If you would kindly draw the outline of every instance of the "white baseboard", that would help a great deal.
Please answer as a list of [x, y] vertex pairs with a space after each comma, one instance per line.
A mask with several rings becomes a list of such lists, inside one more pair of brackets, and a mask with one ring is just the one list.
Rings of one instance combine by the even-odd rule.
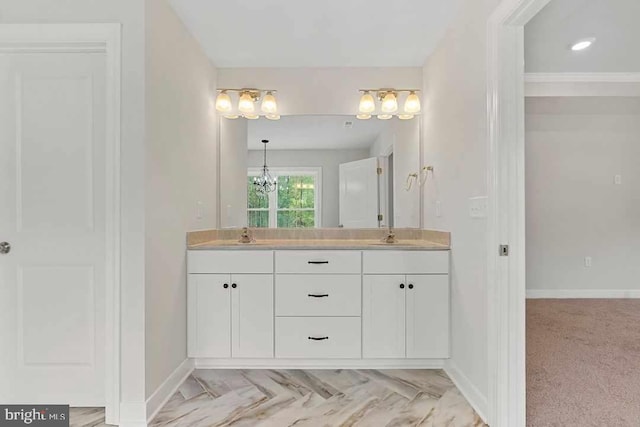
[[119, 427], [147, 427], [146, 410], [146, 402], [120, 402], [120, 414]]
[[194, 360], [196, 369], [272, 369], [276, 368], [283, 369], [440, 369], [444, 368], [445, 363], [445, 359], [230, 359], [196, 358]]
[[488, 423], [486, 412], [488, 406], [487, 399], [463, 373], [451, 359], [445, 365], [444, 370], [451, 379], [458, 389], [485, 423]]
[[569, 289], [526, 289], [526, 298], [531, 299], [635, 299], [640, 298], [640, 290], [613, 290]]
[[177, 390], [179, 387], [194, 370], [194, 364], [192, 359], [186, 359], [174, 370], [146, 401], [146, 420], [148, 424]]

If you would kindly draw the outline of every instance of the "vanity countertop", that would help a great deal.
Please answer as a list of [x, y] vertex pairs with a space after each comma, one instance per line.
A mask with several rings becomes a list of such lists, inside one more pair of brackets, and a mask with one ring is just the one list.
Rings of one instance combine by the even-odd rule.
[[402, 228], [392, 230], [397, 242], [393, 243], [382, 242], [390, 231], [383, 229], [332, 229], [328, 228], [308, 229], [266, 229], [253, 228], [244, 231], [255, 241], [251, 243], [240, 243], [239, 239], [243, 233], [243, 229], [224, 229], [200, 230], [187, 233], [187, 250], [313, 250], [317, 249], [330, 250], [420, 250], [424, 251], [435, 250], [450, 250], [450, 233], [440, 231]]
[[188, 246], [188, 250], [306, 250], [323, 249], [346, 250], [449, 250], [449, 245], [426, 240], [399, 240], [395, 243], [385, 243], [379, 240], [361, 239], [311, 239], [307, 240], [299, 239], [272, 239], [270, 240], [261, 240], [250, 243], [241, 243], [235, 240], [215, 240], [194, 244]]

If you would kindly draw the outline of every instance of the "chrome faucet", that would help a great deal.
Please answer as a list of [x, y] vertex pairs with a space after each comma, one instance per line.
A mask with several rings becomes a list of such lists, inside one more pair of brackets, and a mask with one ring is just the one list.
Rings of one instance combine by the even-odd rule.
[[248, 227], [243, 227], [242, 229], [242, 233], [238, 241], [238, 242], [243, 243], [250, 243], [254, 242], [254, 239], [250, 235]]
[[396, 243], [396, 237], [391, 227], [389, 227], [388, 230], [387, 234], [382, 240], [383, 242], [391, 244], [392, 243]]

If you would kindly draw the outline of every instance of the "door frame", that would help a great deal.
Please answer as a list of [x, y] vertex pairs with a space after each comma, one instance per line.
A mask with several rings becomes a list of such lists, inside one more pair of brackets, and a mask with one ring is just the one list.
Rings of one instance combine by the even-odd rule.
[[121, 69], [121, 25], [116, 23], [80, 24], [0, 24], [0, 53], [54, 53], [73, 52], [104, 53], [106, 57], [105, 73], [106, 79], [106, 103], [105, 140], [107, 156], [105, 160], [106, 172], [106, 205], [105, 292], [106, 317], [105, 322], [105, 383], [106, 423], [111, 424], [119, 424], [120, 382], [120, 257], [121, 197], [120, 193], [121, 179], [120, 171]]
[[[524, 114], [524, 27], [550, 0], [503, 0], [489, 18], [487, 30], [487, 89], [488, 127], [487, 178], [489, 202], [487, 264], [488, 303], [489, 421], [493, 427], [524, 427], [526, 419], [525, 324], [525, 223]], [[500, 245], [508, 245], [508, 256], [500, 255]]]

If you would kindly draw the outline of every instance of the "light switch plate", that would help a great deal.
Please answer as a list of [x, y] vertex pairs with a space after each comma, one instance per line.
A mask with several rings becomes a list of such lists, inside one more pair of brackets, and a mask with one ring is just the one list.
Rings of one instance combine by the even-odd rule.
[[475, 197], [469, 198], [469, 202], [470, 216], [473, 218], [487, 218], [488, 202], [488, 196], [481, 196], [479, 197]]

